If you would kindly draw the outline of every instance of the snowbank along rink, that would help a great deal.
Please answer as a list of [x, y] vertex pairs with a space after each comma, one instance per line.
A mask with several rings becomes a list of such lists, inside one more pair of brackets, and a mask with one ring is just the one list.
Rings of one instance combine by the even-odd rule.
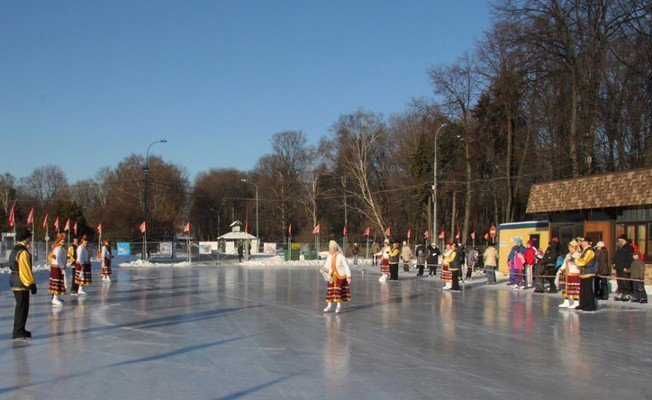
[[27, 327], [35, 335], [31, 341], [11, 341], [14, 300], [8, 288], [6, 273], [0, 277], [0, 366], [0, 399], [53, 399], [76, 398], [109, 399], [336, 399], [643, 399], [652, 397], [651, 308], [611, 302], [592, 315], [557, 308], [561, 296], [538, 295], [473, 284], [462, 293], [442, 292], [439, 280], [402, 276], [402, 280], [379, 285], [377, 271], [353, 269], [352, 300], [341, 315], [323, 315], [325, 284], [316, 266], [174, 266], [115, 268], [111, 285], [99, 283], [99, 266], [94, 264], [94, 283], [85, 299], [68, 297], [62, 310], [52, 310], [47, 290], [45, 271], [38, 272], [39, 294], [33, 297]]

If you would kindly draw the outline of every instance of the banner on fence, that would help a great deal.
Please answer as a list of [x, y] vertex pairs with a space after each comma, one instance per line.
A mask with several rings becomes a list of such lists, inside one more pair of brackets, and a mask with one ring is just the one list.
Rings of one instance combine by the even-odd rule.
[[277, 247], [276, 248], [276, 243], [269, 243], [265, 242], [264, 245], [264, 254], [267, 255], [276, 255]]
[[160, 243], [159, 244], [159, 253], [165, 256], [172, 256], [173, 243], [171, 242], [162, 242]]
[[131, 247], [130, 243], [126, 242], [118, 242], [117, 245], [117, 250], [118, 256], [130, 256], [131, 254]]
[[217, 242], [199, 242], [199, 254], [210, 254], [213, 249], [213, 248], [217, 249]]

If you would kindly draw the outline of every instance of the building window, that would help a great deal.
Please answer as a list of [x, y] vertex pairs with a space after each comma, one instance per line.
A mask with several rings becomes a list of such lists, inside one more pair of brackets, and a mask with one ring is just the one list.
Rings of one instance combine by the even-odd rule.
[[616, 226], [617, 236], [624, 234], [630, 240], [638, 246], [640, 253], [644, 254], [646, 259], [648, 260], [652, 259], [652, 237], [649, 235], [652, 230], [652, 224], [648, 223], [628, 223], [626, 224], [617, 224]]

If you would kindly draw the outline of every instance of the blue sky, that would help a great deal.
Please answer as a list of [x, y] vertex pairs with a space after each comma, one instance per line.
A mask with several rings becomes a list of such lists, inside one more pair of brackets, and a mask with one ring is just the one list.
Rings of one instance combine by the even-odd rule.
[[170, 143], [154, 147], [152, 152], [186, 167], [191, 176], [215, 166], [251, 169], [261, 155], [270, 152], [270, 135], [283, 130], [304, 130], [312, 143], [326, 133], [338, 116], [362, 108], [388, 115], [403, 110], [413, 97], [433, 97], [426, 73], [428, 66], [450, 62], [472, 46], [490, 24], [489, 5], [484, 1], [171, 1], [139, 2], [122, 1], [24, 2], [0, 1], [0, 173], [10, 172], [20, 178], [44, 163], [62, 166], [70, 181], [94, 176], [99, 167], [112, 166], [131, 153], [144, 153], [149, 143], [164, 137]]

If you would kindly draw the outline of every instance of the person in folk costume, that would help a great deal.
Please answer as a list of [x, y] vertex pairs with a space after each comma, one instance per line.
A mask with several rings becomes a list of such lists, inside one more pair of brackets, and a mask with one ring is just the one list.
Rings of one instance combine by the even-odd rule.
[[426, 260], [429, 270], [429, 276], [436, 277], [437, 268], [439, 261], [439, 257], [441, 254], [441, 252], [437, 246], [436, 242], [432, 242], [428, 249], [428, 255]]
[[574, 261], [580, 270], [580, 294], [578, 310], [587, 311], [596, 311], [596, 306], [594, 288], [594, 281], [597, 270], [597, 262], [596, 253], [588, 239], [582, 237], [577, 239], [580, 243], [581, 249], [581, 256]]
[[110, 243], [109, 239], [104, 239], [102, 248], [101, 253], [102, 263], [101, 276], [103, 281], [111, 282], [110, 275], [112, 274], [111, 263], [114, 257], [111, 250]]
[[445, 247], [443, 255], [443, 262], [442, 266], [441, 279], [445, 284], [442, 290], [447, 290], [451, 289], [452, 285], [452, 275], [450, 267], [450, 263], [457, 258], [457, 253], [452, 242], [448, 242]]
[[79, 294], [78, 293], [79, 286], [76, 282], [76, 276], [77, 256], [78, 242], [79, 240], [77, 236], [73, 236], [72, 240], [72, 244], [68, 247], [67, 254], [67, 265], [71, 270], [72, 279], [71, 280], [71, 295], [75, 296]]
[[342, 306], [342, 302], [346, 302], [351, 300], [350, 288], [349, 284], [351, 280], [351, 272], [346, 257], [341, 253], [339, 245], [332, 239], [329, 243], [329, 254], [323, 267], [322, 272], [327, 282], [327, 293], [326, 297], [327, 307], [322, 311], [329, 312], [332, 308], [333, 303], [337, 303], [335, 312], [340, 314]]
[[91, 258], [90, 251], [88, 248], [88, 239], [86, 235], [84, 235], [81, 240], [81, 244], [78, 246], [77, 253], [76, 278], [76, 283], [79, 285], [78, 294], [83, 295], [88, 294], [83, 290], [83, 286], [88, 286], [92, 285], [91, 264]]
[[383, 282], [386, 281], [389, 275], [389, 260], [391, 249], [390, 243], [389, 239], [385, 239], [384, 243], [384, 247], [377, 253], [373, 255], [380, 258], [380, 265], [381, 277], [379, 278], [379, 282]]
[[575, 300], [579, 300], [581, 277], [580, 279], [580, 271], [575, 262], [576, 259], [580, 257], [579, 248], [579, 244], [576, 240], [572, 240], [568, 246], [568, 252], [561, 267], [560, 268], [557, 273], [557, 280], [559, 280], [562, 274], [565, 274], [565, 283], [563, 292], [564, 302], [558, 306], [561, 308], [568, 308], [573, 309], [579, 306], [579, 303], [575, 302]]
[[26, 228], [17, 233], [16, 239], [17, 241], [9, 256], [9, 265], [11, 273], [10, 278], [10, 286], [15, 298], [16, 304], [14, 314], [14, 325], [12, 339], [24, 339], [31, 338], [31, 332], [27, 331], [25, 327], [29, 312], [30, 294], [35, 295], [37, 292], [36, 282], [33, 275], [31, 257], [29, 250], [31, 243], [31, 232]]
[[65, 275], [66, 261], [66, 251], [63, 246], [66, 235], [60, 232], [57, 236], [52, 246], [52, 251], [49, 256], [50, 265], [49, 286], [49, 291], [52, 295], [52, 305], [56, 307], [62, 306], [63, 302], [60, 296], [66, 294], [66, 279]]
[[608, 251], [603, 241], [596, 242], [595, 248], [597, 251], [597, 273], [600, 277], [596, 276], [594, 289], [596, 296], [601, 300], [608, 300], [609, 292], [609, 286], [608, 284], [609, 278], [604, 278], [604, 276], [609, 276], [611, 273], [611, 267], [609, 263], [609, 258]]
[[451, 275], [451, 279], [452, 283], [450, 289], [450, 290], [455, 291], [460, 291], [459, 281], [461, 276], [461, 270], [464, 257], [463, 257], [461, 249], [461, 245], [457, 244], [453, 244], [454, 250], [449, 257], [448, 261], [449, 269]]
[[398, 268], [400, 257], [399, 241], [395, 241], [393, 245], [389, 255], [389, 262], [390, 280], [398, 280]]

